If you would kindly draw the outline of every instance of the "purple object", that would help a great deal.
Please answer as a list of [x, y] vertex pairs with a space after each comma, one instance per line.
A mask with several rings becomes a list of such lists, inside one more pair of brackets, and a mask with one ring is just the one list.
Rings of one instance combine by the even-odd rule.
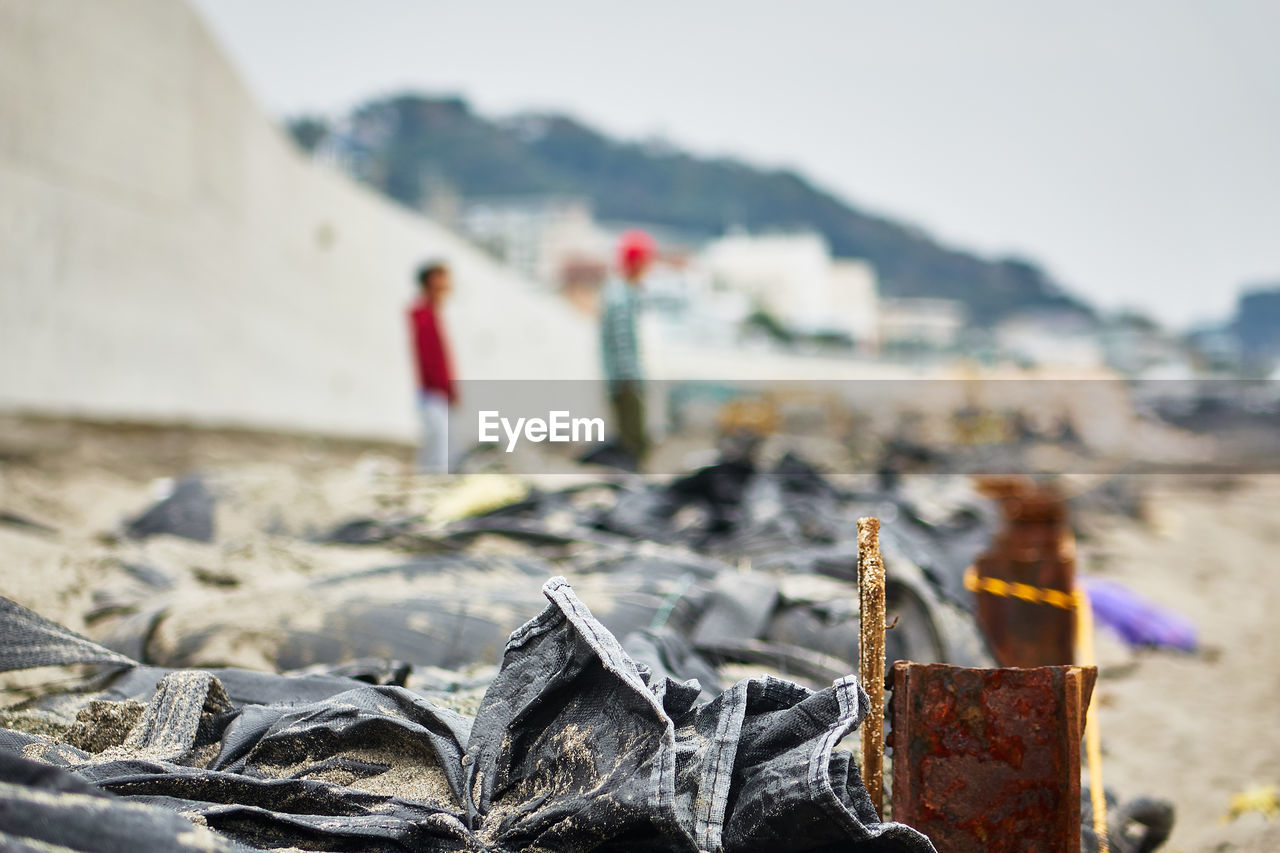
[[1157, 646], [1174, 648], [1186, 652], [1194, 652], [1198, 645], [1197, 631], [1192, 623], [1180, 614], [1145, 601], [1130, 589], [1116, 582], [1086, 577], [1083, 581], [1096, 621], [1111, 628], [1130, 646]]

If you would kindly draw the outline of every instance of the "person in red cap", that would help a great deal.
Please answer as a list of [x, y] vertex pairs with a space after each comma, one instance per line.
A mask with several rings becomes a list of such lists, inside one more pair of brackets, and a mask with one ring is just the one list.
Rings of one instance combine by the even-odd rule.
[[421, 473], [445, 473], [448, 469], [448, 431], [450, 410], [457, 400], [451, 360], [440, 316], [440, 308], [451, 290], [450, 271], [444, 263], [436, 261], [425, 264], [418, 272], [419, 296], [409, 309], [410, 332], [419, 385], [419, 407], [422, 423], [422, 437], [417, 458], [417, 470]]
[[644, 231], [630, 229], [621, 236], [618, 251], [618, 276], [612, 276], [605, 286], [602, 299], [601, 340], [604, 374], [607, 384], [620, 444], [634, 462], [637, 469], [642, 465], [649, 450], [642, 385], [644, 376], [638, 333], [638, 317], [644, 277], [656, 254], [656, 247], [652, 238]]

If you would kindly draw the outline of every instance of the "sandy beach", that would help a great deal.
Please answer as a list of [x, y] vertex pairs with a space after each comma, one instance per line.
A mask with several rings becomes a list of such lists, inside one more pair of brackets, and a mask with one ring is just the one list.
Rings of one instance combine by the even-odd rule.
[[[352, 516], [394, 512], [428, 513], [446, 483], [404, 475], [412, 451], [401, 446], [224, 430], [99, 425], [9, 417], [0, 422], [0, 509], [11, 519], [0, 525], [0, 587], [6, 596], [77, 630], [94, 634], [85, 617], [95, 608], [94, 594], [132, 562], [197, 570], [200, 595], [216, 596], [270, 588], [278, 579], [387, 565], [398, 558], [390, 548], [317, 545], [306, 537]], [[1190, 617], [1200, 632], [1203, 646], [1197, 654], [1129, 650], [1102, 629], [1098, 638], [1100, 678], [1093, 702], [1103, 731], [1105, 784], [1126, 799], [1144, 794], [1174, 801], [1178, 825], [1165, 849], [1193, 853], [1280, 850], [1280, 824], [1253, 812], [1224, 823], [1233, 793], [1280, 782], [1280, 740], [1273, 731], [1280, 698], [1280, 633], [1274, 626], [1280, 607], [1280, 575], [1271, 568], [1280, 543], [1280, 476], [1198, 477], [1148, 476], [1140, 482], [1145, 508], [1142, 519], [1089, 512], [1079, 519], [1079, 571], [1124, 583], [1146, 599]], [[169, 478], [202, 471], [218, 498], [218, 537], [208, 544], [161, 537], [137, 543], [120, 536], [122, 522], [147, 507]], [[6, 676], [0, 705], [20, 699], [32, 684], [57, 679], [57, 673], [41, 672]], [[255, 665], [251, 652], [239, 662]]]

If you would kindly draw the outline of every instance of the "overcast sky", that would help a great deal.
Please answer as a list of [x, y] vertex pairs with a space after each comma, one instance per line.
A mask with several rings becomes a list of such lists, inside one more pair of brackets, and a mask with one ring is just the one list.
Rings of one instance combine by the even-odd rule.
[[660, 135], [697, 153], [734, 154], [756, 164], [792, 166], [860, 207], [914, 222], [947, 242], [989, 254], [1018, 253], [1037, 259], [1060, 281], [1104, 307], [1137, 306], [1174, 325], [1227, 316], [1241, 285], [1280, 280], [1280, 7], [1274, 0], [1089, 0], [1055, 3], [1020, 0], [928, 0], [761, 3], [739, 0], [428, 2], [423, 0], [195, 0], [264, 106], [274, 114], [336, 113], [367, 97], [406, 89], [463, 95], [488, 116], [538, 108], [562, 111], [626, 138]]

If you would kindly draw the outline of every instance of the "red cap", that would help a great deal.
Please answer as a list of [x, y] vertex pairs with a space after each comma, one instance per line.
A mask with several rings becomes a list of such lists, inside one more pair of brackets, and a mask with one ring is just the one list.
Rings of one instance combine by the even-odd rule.
[[622, 234], [618, 247], [618, 263], [623, 271], [629, 273], [634, 271], [639, 267], [652, 260], [656, 253], [656, 245], [654, 240], [647, 232], [637, 229], [631, 229]]

